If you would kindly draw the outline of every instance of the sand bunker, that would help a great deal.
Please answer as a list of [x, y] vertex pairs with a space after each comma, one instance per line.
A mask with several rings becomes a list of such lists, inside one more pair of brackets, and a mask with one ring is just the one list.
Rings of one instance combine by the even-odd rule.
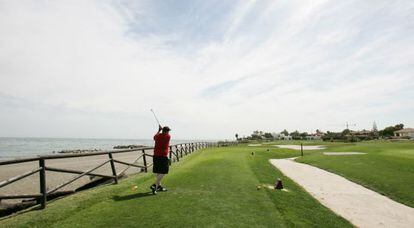
[[261, 144], [248, 144], [249, 147], [254, 147], [261, 146]]
[[[299, 145], [274, 145], [277, 147], [281, 148], [297, 150], [301, 150], [301, 146]], [[303, 146], [303, 150], [320, 150], [325, 149], [325, 147], [320, 145], [316, 145], [314, 146]]]
[[339, 156], [354, 155], [362, 155], [367, 153], [357, 152], [325, 152], [322, 154], [326, 155], [331, 156], [341, 155]]

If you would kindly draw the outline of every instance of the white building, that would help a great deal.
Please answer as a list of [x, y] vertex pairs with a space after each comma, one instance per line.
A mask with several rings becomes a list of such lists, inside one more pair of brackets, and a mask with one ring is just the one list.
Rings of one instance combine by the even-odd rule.
[[292, 140], [292, 136], [281, 134], [280, 133], [279, 139], [284, 140]]
[[394, 136], [397, 137], [407, 137], [413, 139], [414, 139], [414, 128], [404, 128], [406, 129], [399, 130], [394, 132]]
[[274, 139], [279, 139], [281, 135], [280, 133], [271, 133]]
[[320, 140], [323, 138], [319, 135], [315, 134], [313, 134], [306, 136], [306, 139], [309, 140]]

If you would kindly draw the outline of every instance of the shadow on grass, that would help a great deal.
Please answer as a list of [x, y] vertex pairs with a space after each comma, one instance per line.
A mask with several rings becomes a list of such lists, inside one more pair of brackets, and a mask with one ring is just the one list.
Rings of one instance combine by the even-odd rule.
[[138, 193], [122, 196], [114, 196], [111, 198], [115, 201], [121, 201], [134, 199], [139, 198], [150, 196], [154, 196], [151, 191], [150, 192]]

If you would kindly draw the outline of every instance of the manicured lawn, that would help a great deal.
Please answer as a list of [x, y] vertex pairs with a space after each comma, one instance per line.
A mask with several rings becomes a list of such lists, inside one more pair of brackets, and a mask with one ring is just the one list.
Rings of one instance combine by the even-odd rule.
[[[104, 186], [67, 197], [49, 204], [44, 211], [32, 211], [6, 219], [0, 221], [0, 227], [16, 226], [93, 227], [152, 227], [156, 226], [167, 227], [190, 227], [194, 226], [235, 227], [256, 227], [260, 226], [273, 227], [352, 227], [347, 221], [334, 214], [315, 200], [300, 187], [285, 177], [267, 161], [271, 158], [291, 157], [298, 155], [290, 150], [273, 148], [267, 151], [263, 147], [255, 148], [244, 146], [208, 149], [197, 152], [173, 165], [170, 173], [165, 180], [165, 185], [170, 188], [168, 192], [162, 192], [155, 196], [149, 194], [149, 186], [152, 182], [152, 174], [139, 175], [123, 180], [117, 185]], [[265, 188], [257, 190], [256, 186], [262, 184], [273, 185], [277, 177], [281, 177], [288, 191], [277, 191]], [[130, 189], [134, 185], [138, 185], [137, 192]]]
[[327, 156], [322, 154], [322, 152], [307, 152], [303, 158], [296, 159], [297, 161], [307, 163], [338, 174], [343, 176], [350, 180], [365, 186], [373, 190], [389, 197], [401, 203], [414, 207], [414, 142], [397, 142], [374, 141], [349, 144], [337, 144], [327, 143], [328, 148], [324, 151], [348, 151], [365, 152], [365, 155], [339, 156]]

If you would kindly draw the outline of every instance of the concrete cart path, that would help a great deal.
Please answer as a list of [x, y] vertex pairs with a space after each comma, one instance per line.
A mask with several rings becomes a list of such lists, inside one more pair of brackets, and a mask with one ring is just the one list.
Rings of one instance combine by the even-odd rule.
[[324, 205], [353, 224], [358, 227], [414, 227], [414, 208], [409, 207], [400, 203], [394, 201], [380, 194], [348, 180], [340, 176], [309, 165], [296, 162], [292, 159], [271, 159], [270, 162], [288, 177], [300, 185], [314, 197]]

